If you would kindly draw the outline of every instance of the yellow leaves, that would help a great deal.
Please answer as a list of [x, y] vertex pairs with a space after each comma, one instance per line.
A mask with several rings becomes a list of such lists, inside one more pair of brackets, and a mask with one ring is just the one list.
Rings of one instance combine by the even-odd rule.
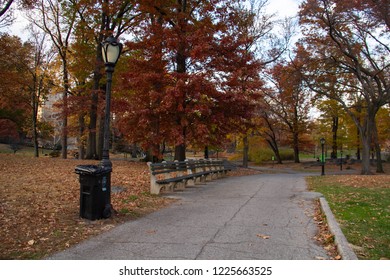
[[35, 241], [32, 239], [33, 240], [30, 240], [26, 243], [31, 246], [34, 245]]
[[257, 237], [264, 239], [270, 239], [270, 236], [262, 234], [257, 234]]

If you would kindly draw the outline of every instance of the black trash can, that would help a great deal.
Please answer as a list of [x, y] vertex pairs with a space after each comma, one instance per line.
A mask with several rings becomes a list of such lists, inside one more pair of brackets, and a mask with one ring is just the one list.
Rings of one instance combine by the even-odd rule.
[[111, 216], [112, 209], [111, 204], [111, 179], [110, 179], [112, 168], [95, 165], [78, 165], [75, 169], [75, 173], [79, 174], [80, 190], [80, 217], [92, 220], [107, 218]]

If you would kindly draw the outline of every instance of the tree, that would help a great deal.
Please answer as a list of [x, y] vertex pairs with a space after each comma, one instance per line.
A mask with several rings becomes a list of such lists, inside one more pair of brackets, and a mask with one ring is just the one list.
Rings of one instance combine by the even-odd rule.
[[[137, 1], [125, 0], [127, 1], [91, 0], [84, 0], [80, 1], [72, 0], [79, 17], [78, 26], [78, 30], [85, 33], [85, 36], [91, 36], [89, 43], [94, 45], [95, 51], [93, 74], [93, 82], [91, 92], [91, 98], [89, 114], [88, 134], [88, 138], [86, 154], [86, 158], [101, 158], [103, 143], [102, 139], [104, 128], [104, 121], [100, 121], [100, 129], [98, 128], [99, 116], [99, 94], [105, 93], [102, 81], [104, 68], [101, 50], [101, 42], [111, 34], [116, 38], [127, 32], [135, 25], [137, 25], [140, 14], [138, 9]], [[104, 118], [104, 114], [100, 113], [100, 119]]]
[[78, 155], [79, 159], [84, 159], [86, 154], [86, 148], [88, 136], [87, 133], [88, 118], [87, 117], [91, 107], [91, 94], [93, 86], [93, 82], [91, 78], [95, 66], [96, 52], [96, 45], [95, 40], [88, 30], [83, 27], [85, 26], [78, 21], [73, 36], [74, 39], [70, 47], [71, 51], [69, 57], [69, 70], [73, 86], [72, 93], [68, 100], [70, 121], [69, 126], [69, 133], [77, 137], [78, 151]]
[[[376, 123], [375, 118], [379, 109], [390, 102], [390, 85], [389, 76], [390, 62], [389, 58], [390, 50], [388, 46], [389, 36], [388, 13], [384, 16], [381, 9], [388, 10], [388, 5], [380, 6], [381, 1], [362, 1], [306, 0], [301, 4], [300, 21], [303, 27], [304, 40], [307, 50], [306, 55], [311, 58], [307, 63], [305, 83], [318, 94], [338, 101], [340, 105], [344, 108], [354, 121], [359, 130], [363, 148], [362, 153], [362, 174], [371, 174], [370, 167], [370, 146], [374, 136]], [[349, 100], [357, 95], [361, 95], [363, 101], [364, 115], [361, 121], [353, 111]], [[378, 159], [377, 171], [382, 172], [380, 157]], [[333, 76], [333, 81], [329, 83], [329, 77]]]
[[285, 65], [280, 63], [275, 65], [270, 72], [270, 82], [272, 83], [272, 87], [265, 91], [265, 102], [269, 107], [273, 114], [277, 116], [279, 120], [285, 124], [291, 136], [293, 151], [294, 149], [294, 159], [296, 163], [300, 162], [299, 157], [300, 135], [306, 130], [306, 126], [310, 104], [308, 97], [308, 94], [303, 85], [301, 70], [298, 65], [302, 65], [298, 56], [294, 60], [294, 61]]
[[[238, 26], [235, 31], [235, 34], [238, 34], [239, 40], [246, 40], [245, 49], [248, 54], [255, 54], [257, 67], [260, 77], [261, 75], [261, 70], [267, 67], [270, 67], [284, 55], [288, 48], [292, 36], [294, 32], [294, 22], [290, 17], [283, 20], [277, 20], [275, 14], [268, 14], [264, 11], [268, 4], [268, 0], [251, 0], [243, 5], [238, 4], [237, 12], [239, 20], [236, 24]], [[248, 167], [249, 151], [249, 142], [247, 138], [249, 134], [247, 130], [243, 135], [244, 148], [243, 161], [243, 166]], [[249, 118], [246, 123], [249, 129], [254, 124]], [[258, 89], [261, 87], [260, 78], [257, 76], [257, 85], [255, 85]], [[242, 76], [243, 84], [242, 90], [245, 90], [247, 82]], [[248, 73], [243, 71], [242, 74]], [[274, 144], [272, 147], [277, 148]], [[259, 113], [263, 116], [266, 115]]]
[[163, 21], [161, 16], [152, 14], [145, 18], [145, 25], [141, 25], [136, 33], [139, 42], [128, 42], [127, 47], [129, 51], [125, 56], [121, 58], [119, 67], [126, 67], [123, 71], [119, 70], [122, 74], [120, 89], [113, 102], [113, 110], [116, 115], [120, 116], [117, 121], [117, 125], [124, 136], [132, 143], [140, 143], [145, 151], [149, 151], [155, 162], [161, 160], [163, 156], [162, 146], [168, 141], [171, 141], [170, 134], [170, 129], [172, 125], [172, 114], [170, 106], [171, 102], [167, 102], [168, 88], [172, 86], [172, 81], [169, 74], [167, 65], [168, 61], [163, 52], [166, 45], [166, 41], [163, 31]]
[[31, 47], [31, 60], [27, 66], [30, 79], [30, 81], [27, 86], [30, 97], [30, 102], [32, 114], [31, 116], [32, 124], [32, 131], [34, 150], [34, 156], [39, 157], [38, 148], [38, 130], [40, 125], [38, 121], [38, 110], [46, 96], [50, 91], [53, 84], [49, 68], [53, 58], [53, 50], [47, 46], [46, 35], [45, 33], [40, 33], [31, 26], [32, 35], [32, 39], [30, 43]]
[[18, 143], [22, 134], [27, 132], [28, 127], [25, 125], [29, 123], [30, 109], [29, 103], [30, 99], [27, 89], [29, 78], [28, 74], [29, 68], [28, 68], [31, 56], [31, 46], [27, 43], [22, 43], [19, 37], [4, 34], [0, 34], [0, 78], [2, 82], [0, 84], [0, 109], [1, 131], [0, 138]]
[[19, 134], [23, 133], [31, 136], [34, 146], [35, 156], [38, 157], [38, 139], [40, 130], [45, 124], [38, 122], [38, 109], [52, 84], [49, 73], [49, 64], [53, 54], [45, 48], [45, 37], [37, 33], [33, 33], [33, 39], [23, 44], [19, 38], [3, 35], [1, 38], [0, 46], [2, 58], [1, 64], [4, 68], [0, 71], [0, 75], [3, 81], [2, 86], [0, 89], [2, 93], [0, 99], [1, 108], [0, 111], [0, 118], [3, 119], [3, 137], [6, 132], [11, 142], [16, 143], [20, 140]]
[[12, 4], [15, 2], [18, 2], [20, 8], [32, 8], [32, 4], [36, 1], [32, 0], [22, 0], [16, 1], [12, 0], [0, 0], [0, 27], [7, 26], [12, 24], [14, 20]]
[[[235, 131], [240, 134], [244, 144], [243, 151], [243, 167], [248, 167], [249, 157], [249, 137], [252, 133], [254, 126], [253, 119], [257, 104], [260, 97], [259, 90], [263, 84], [259, 74], [261, 70], [267, 62], [259, 60], [256, 55], [259, 42], [269, 35], [270, 18], [265, 15], [263, 9], [268, 1], [250, 1], [250, 9], [240, 3], [233, 7], [229, 17], [227, 17], [227, 27], [220, 39], [218, 51], [213, 57], [215, 64], [215, 68], [218, 75], [213, 79], [220, 80], [220, 86], [225, 92], [229, 92], [236, 99], [234, 108], [238, 108], [238, 111], [230, 111], [232, 120], [235, 116], [239, 116], [233, 123], [232, 132]], [[239, 104], [243, 104], [245, 106], [240, 108]], [[229, 55], [226, 55], [228, 49]]]
[[67, 158], [68, 110], [68, 96], [71, 90], [70, 88], [68, 64], [68, 57], [70, 49], [71, 37], [74, 27], [76, 19], [76, 11], [68, 1], [58, 0], [51, 0], [45, 1], [37, 1], [36, 10], [38, 13], [38, 17], [30, 16], [30, 21], [46, 33], [47, 33], [55, 47], [61, 62], [62, 66], [61, 72], [62, 88], [62, 125], [61, 142], [62, 150], [61, 152], [62, 158]]
[[[137, 41], [126, 45], [130, 51], [128, 64], [129, 71], [124, 76], [122, 106], [118, 106], [122, 111], [119, 115], [124, 116], [120, 124], [123, 132], [131, 129], [130, 138], [134, 141], [141, 141], [143, 145], [153, 150], [156, 156], [162, 158], [158, 148], [170, 142], [175, 146], [175, 159], [184, 160], [186, 147], [190, 144], [197, 147], [202, 147], [215, 144], [220, 145], [226, 135], [234, 129], [238, 131], [243, 119], [247, 119], [251, 111], [250, 93], [241, 91], [237, 74], [244, 69], [242, 65], [248, 66], [250, 55], [243, 57], [245, 40], [238, 40], [236, 36], [231, 36], [234, 26], [233, 18], [237, 22], [238, 18], [234, 7], [226, 1], [174, 1], [170, 3], [163, 1], [142, 1], [141, 10], [148, 15], [142, 23], [140, 30], [137, 34]], [[257, 71], [249, 70], [252, 75], [257, 75]]]
[[338, 133], [340, 121], [343, 115], [344, 111], [341, 107], [335, 100], [331, 99], [332, 100], [325, 100], [321, 102], [320, 101], [317, 107], [322, 113], [321, 118], [322, 118], [324, 122], [329, 123], [330, 120], [330, 125], [332, 133], [332, 149], [331, 156], [332, 160], [337, 158], [338, 143]]
[[283, 134], [284, 129], [283, 123], [280, 122], [276, 114], [273, 113], [272, 110], [265, 101], [259, 109], [260, 124], [258, 124], [259, 129], [258, 130], [259, 134], [264, 138], [274, 153], [276, 160], [278, 164], [282, 164], [282, 160], [279, 149], [280, 141], [280, 135]]

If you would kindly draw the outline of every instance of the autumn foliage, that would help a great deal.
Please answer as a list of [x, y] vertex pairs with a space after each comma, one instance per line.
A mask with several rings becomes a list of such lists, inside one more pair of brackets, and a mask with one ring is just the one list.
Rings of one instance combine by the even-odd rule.
[[[161, 157], [161, 145], [170, 144], [180, 148], [178, 158], [183, 160], [183, 149], [188, 145], [200, 147], [219, 144], [225, 140], [227, 134], [239, 130], [243, 119], [249, 119], [253, 110], [253, 90], [250, 86], [250, 81], [257, 79], [259, 69], [252, 54], [247, 51], [243, 52], [246, 43], [241, 36], [229, 31], [238, 23], [238, 15], [232, 15], [236, 8], [227, 1], [189, 1], [169, 3], [156, 1], [144, 1], [142, 7], [149, 14], [137, 34], [140, 40], [126, 44], [129, 52], [125, 60], [128, 69], [121, 76], [119, 96], [114, 109], [118, 117], [119, 128], [131, 141], [141, 143], [145, 149], [151, 149], [155, 156]], [[245, 90], [240, 80], [245, 74], [249, 90]], [[249, 36], [245, 40], [252, 40]]]

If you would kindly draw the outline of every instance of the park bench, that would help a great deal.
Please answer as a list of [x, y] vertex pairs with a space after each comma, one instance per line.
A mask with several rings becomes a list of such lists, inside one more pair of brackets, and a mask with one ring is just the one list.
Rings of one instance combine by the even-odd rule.
[[203, 184], [207, 181], [221, 177], [223, 177], [226, 173], [232, 169], [232, 167], [222, 160], [209, 159], [207, 160], [197, 160], [175, 161], [156, 163], [148, 162], [151, 176], [151, 185], [150, 192], [153, 194], [159, 194], [161, 190], [167, 191], [182, 190], [187, 186], [194, 186], [197, 184]]

